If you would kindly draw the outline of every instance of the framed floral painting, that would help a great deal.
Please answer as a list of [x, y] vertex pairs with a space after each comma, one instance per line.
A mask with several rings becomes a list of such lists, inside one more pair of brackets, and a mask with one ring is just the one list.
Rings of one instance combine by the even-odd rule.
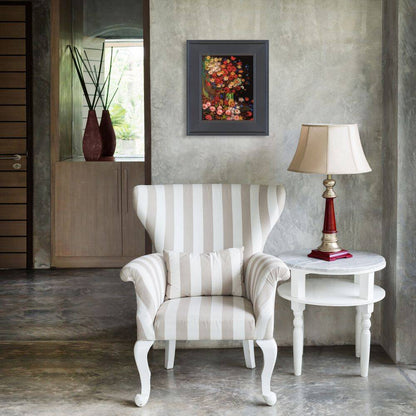
[[188, 41], [187, 42], [187, 135], [268, 135], [268, 41], [263, 40], [243, 41]]

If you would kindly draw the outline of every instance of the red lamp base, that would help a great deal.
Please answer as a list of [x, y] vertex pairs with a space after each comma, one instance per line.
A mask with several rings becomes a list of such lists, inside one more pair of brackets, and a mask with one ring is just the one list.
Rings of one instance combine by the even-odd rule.
[[317, 250], [312, 250], [310, 254], [308, 254], [308, 257], [315, 258], [327, 261], [333, 261], [344, 258], [351, 258], [352, 256], [353, 255], [346, 250], [342, 250], [337, 252], [324, 252]]

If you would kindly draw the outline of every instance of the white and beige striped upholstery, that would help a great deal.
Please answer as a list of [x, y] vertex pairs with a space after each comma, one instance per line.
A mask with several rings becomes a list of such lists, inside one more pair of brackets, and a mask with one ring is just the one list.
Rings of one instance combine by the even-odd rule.
[[243, 297], [231, 296], [200, 296], [196, 297], [191, 297], [172, 299], [163, 303], [156, 315], [154, 327], [157, 340], [238, 340], [255, 339], [255, 321], [252, 304], [249, 300]]
[[[133, 281], [136, 289], [137, 303], [137, 328], [139, 340], [204, 339], [269, 339], [273, 337], [274, 314], [274, 304], [277, 281], [289, 279], [289, 271], [282, 261], [273, 256], [261, 253], [267, 237], [283, 210], [285, 199], [285, 192], [282, 186], [215, 184], [161, 185], [137, 186], [134, 190], [134, 198], [137, 214], [151, 237], [158, 253], [141, 257], [129, 263], [122, 269], [121, 278], [125, 281]], [[244, 297], [228, 296], [208, 296], [181, 298], [166, 300], [166, 267], [161, 253], [165, 250], [200, 253], [222, 250], [234, 247], [244, 247], [245, 270], [244, 274], [245, 290]]]
[[234, 247], [244, 247], [244, 255], [246, 260], [253, 254], [262, 251], [267, 238], [272, 228], [277, 221], [283, 209], [285, 200], [285, 191], [283, 186], [246, 185], [234, 184], [188, 184], [184, 185], [165, 185], [137, 186], [134, 190], [134, 203], [139, 218], [149, 234], [155, 246], [156, 252], [161, 253], [165, 250], [200, 253], [216, 251]]
[[243, 279], [243, 255], [244, 247], [239, 248], [232, 248], [219, 251], [199, 254], [193, 253], [187, 253], [165, 250], [163, 253], [168, 272], [167, 283], [166, 298], [170, 299], [191, 296], [224, 295], [241, 296], [245, 294]]

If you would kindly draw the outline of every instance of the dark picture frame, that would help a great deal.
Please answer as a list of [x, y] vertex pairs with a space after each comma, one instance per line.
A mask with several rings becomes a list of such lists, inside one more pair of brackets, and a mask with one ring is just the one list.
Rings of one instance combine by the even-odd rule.
[[[267, 136], [269, 132], [268, 101], [268, 40], [187, 40], [187, 135], [262, 135]], [[253, 99], [253, 120], [204, 120], [202, 113], [202, 77], [203, 71], [202, 64], [204, 56], [229, 56], [252, 57], [252, 77], [251, 84]]]

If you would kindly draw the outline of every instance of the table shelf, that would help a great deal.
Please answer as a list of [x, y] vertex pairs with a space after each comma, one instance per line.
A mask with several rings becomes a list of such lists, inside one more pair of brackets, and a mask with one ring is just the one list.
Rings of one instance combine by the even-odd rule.
[[385, 291], [380, 286], [374, 285], [374, 297], [371, 300], [360, 298], [360, 285], [347, 280], [323, 277], [325, 278], [307, 278], [305, 284], [305, 298], [291, 297], [291, 283], [287, 282], [279, 286], [278, 291], [280, 296], [288, 300], [309, 305], [324, 306], [344, 307], [366, 305], [381, 301], [385, 296]]

